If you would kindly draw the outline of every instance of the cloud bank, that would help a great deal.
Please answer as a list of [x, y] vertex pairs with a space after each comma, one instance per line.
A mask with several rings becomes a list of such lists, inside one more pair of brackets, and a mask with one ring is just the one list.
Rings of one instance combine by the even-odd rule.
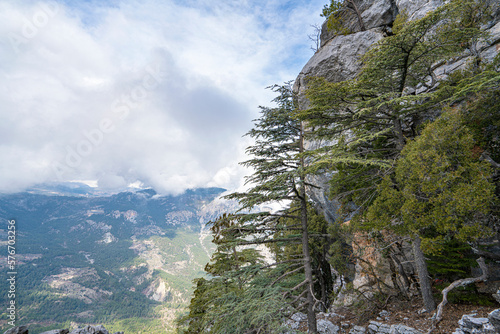
[[39, 183], [78, 180], [96, 180], [102, 189], [114, 190], [138, 181], [163, 193], [178, 193], [188, 188], [208, 186], [218, 186], [231, 189], [239, 186], [246, 171], [237, 165], [245, 159], [244, 148], [249, 145], [248, 138], [241, 137], [252, 127], [251, 120], [258, 117], [258, 105], [268, 105], [273, 96], [265, 87], [293, 79], [311, 55], [307, 34], [312, 32], [311, 24], [318, 23], [322, 1], [221, 1], [195, 0], [125, 1], [0, 2], [0, 187], [0, 192], [16, 192]]

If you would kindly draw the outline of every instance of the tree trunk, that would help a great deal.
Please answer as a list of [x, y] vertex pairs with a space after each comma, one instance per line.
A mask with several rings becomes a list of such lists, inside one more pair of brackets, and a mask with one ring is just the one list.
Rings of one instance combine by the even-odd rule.
[[366, 28], [362, 19], [361, 13], [360, 12], [357, 6], [354, 1], [355, 0], [348, 0], [348, 3], [351, 3], [353, 7], [355, 12], [358, 19], [358, 21], [360, 25], [360, 30], [362, 31], [366, 31]]
[[[307, 296], [307, 306], [308, 328], [308, 333], [317, 333], [316, 316], [314, 307], [315, 305], [313, 293], [313, 275], [309, 244], [307, 208], [307, 201], [305, 189], [305, 181], [304, 168], [305, 164], [303, 156], [300, 157], [300, 166], [302, 170], [300, 172], [300, 179], [301, 183], [299, 191], [299, 195], [301, 204], [301, 213], [302, 235], [302, 248], [304, 259], [305, 277], [308, 283], [306, 289], [308, 289]], [[303, 132], [303, 125], [301, 121], [300, 149], [300, 153], [304, 153]]]
[[394, 131], [396, 132], [397, 140], [397, 147], [398, 151], [402, 151], [404, 147], [405, 143], [405, 140], [402, 128], [401, 120], [400, 119], [396, 117], [394, 120]]
[[416, 235], [413, 241], [413, 249], [414, 259], [416, 270], [418, 275], [421, 293], [423, 299], [424, 307], [427, 312], [431, 312], [436, 308], [436, 304], [433, 298], [432, 294], [430, 281], [426, 263], [425, 260], [424, 255], [421, 249], [421, 241], [420, 236]]

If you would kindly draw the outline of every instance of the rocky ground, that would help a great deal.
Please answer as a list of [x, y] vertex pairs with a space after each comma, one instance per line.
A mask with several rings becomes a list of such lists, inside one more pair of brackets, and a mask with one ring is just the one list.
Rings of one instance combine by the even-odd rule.
[[[409, 302], [392, 302], [383, 310], [379, 312], [372, 312], [368, 311], [356, 313], [346, 308], [338, 308], [328, 313], [320, 313], [318, 317], [318, 331], [322, 334], [334, 334], [341, 333], [360, 334], [364, 333], [369, 334], [414, 334], [427, 333], [433, 323], [432, 314], [422, 313], [421, 300], [415, 299]], [[499, 307], [487, 306], [477, 306], [461, 304], [451, 304], [445, 306], [443, 319], [432, 333], [437, 334], [474, 334], [489, 334], [500, 333], [492, 327], [483, 328], [484, 319]], [[294, 315], [288, 323], [291, 329], [307, 332], [307, 317], [299, 313]]]

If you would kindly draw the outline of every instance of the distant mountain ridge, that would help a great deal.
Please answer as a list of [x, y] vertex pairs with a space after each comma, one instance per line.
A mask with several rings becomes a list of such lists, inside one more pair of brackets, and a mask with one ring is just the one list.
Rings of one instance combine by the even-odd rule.
[[[7, 254], [7, 228], [9, 220], [15, 220], [16, 228], [17, 293], [16, 298], [18, 324], [33, 323], [29, 333], [56, 328], [66, 328], [65, 323], [72, 320], [78, 324], [103, 323], [112, 331], [138, 332], [134, 329], [150, 328], [148, 333], [162, 332], [172, 327], [173, 320], [190, 300], [193, 278], [200, 276], [213, 248], [205, 223], [215, 218], [223, 212], [235, 210], [235, 203], [217, 199], [225, 190], [221, 188], [204, 188], [188, 190], [180, 195], [159, 195], [152, 189], [136, 189], [115, 194], [100, 195], [98, 190], [83, 184], [46, 185], [15, 194], [0, 195], [0, 247], [2, 254]], [[0, 329], [7, 330], [7, 313], [0, 315]], [[6, 256], [1, 256], [0, 267], [6, 276], [8, 269]], [[0, 290], [8, 291], [7, 281], [0, 279]], [[4, 306], [10, 301], [2, 294], [0, 301]]]

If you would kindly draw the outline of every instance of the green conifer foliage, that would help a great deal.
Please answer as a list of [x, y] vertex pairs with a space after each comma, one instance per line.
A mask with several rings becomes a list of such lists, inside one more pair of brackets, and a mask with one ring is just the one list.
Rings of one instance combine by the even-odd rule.
[[[302, 123], [294, 117], [295, 103], [290, 84], [282, 86], [272, 86], [273, 90], [279, 94], [275, 100], [277, 108], [261, 108], [261, 117], [255, 121], [255, 126], [248, 133], [256, 142], [246, 150], [252, 158], [243, 164], [253, 169], [254, 173], [247, 178], [248, 191], [230, 194], [226, 198], [238, 200], [241, 206], [236, 214], [224, 215], [212, 223], [211, 228], [217, 248], [205, 270], [214, 278], [197, 281], [198, 286], [191, 304], [190, 313], [183, 321], [190, 331], [210, 329], [211, 333], [249, 332], [274, 333], [284, 322], [284, 316], [296, 310], [306, 311], [308, 318], [308, 326], [311, 333], [316, 333], [316, 310], [325, 309], [329, 306], [329, 296], [333, 286], [331, 274], [326, 255], [329, 246], [323, 240], [327, 235], [326, 221], [309, 207], [305, 189], [307, 185], [304, 152], [304, 131]], [[274, 253], [276, 263], [266, 264], [261, 261], [255, 248], [248, 248], [257, 245], [267, 245]], [[272, 212], [264, 206], [281, 204], [281, 209]]]
[[369, 222], [384, 228], [389, 227], [402, 234], [419, 234], [422, 238], [425, 252], [434, 253], [441, 251], [443, 236], [451, 236], [461, 241], [468, 241], [488, 235], [488, 231], [481, 223], [482, 216], [488, 213], [494, 201], [494, 188], [491, 169], [487, 162], [478, 160], [474, 153], [474, 141], [470, 131], [462, 122], [461, 115], [453, 110], [444, 114], [437, 120], [426, 127], [421, 136], [408, 144], [403, 151], [401, 158], [398, 162], [394, 179], [387, 177], [379, 188], [379, 195], [368, 211], [367, 218]]
[[[494, 203], [495, 199], [491, 168], [487, 162], [478, 160], [474, 153], [474, 141], [470, 131], [462, 122], [461, 115], [454, 110], [445, 113], [437, 120], [427, 126], [419, 137], [407, 144], [397, 164], [394, 177], [386, 177], [379, 187], [379, 194], [366, 213], [366, 220], [371, 226], [381, 229], [390, 229], [402, 235], [408, 235], [413, 238], [415, 260], [418, 261], [419, 249], [429, 254], [441, 254], [450, 239], [463, 243], [488, 236], [491, 231], [485, 226], [484, 222]], [[422, 294], [427, 293], [427, 302], [424, 294], [427, 309], [433, 309], [429, 283], [425, 281], [427, 268], [421, 268], [424, 272], [419, 272]], [[425, 261], [420, 264], [425, 267]]]
[[[307, 95], [313, 107], [300, 113], [300, 118], [306, 121], [313, 130], [313, 139], [324, 140], [329, 144], [311, 153], [313, 157], [312, 169], [316, 171], [332, 170], [331, 195], [342, 202], [345, 214], [356, 213], [355, 217], [363, 217], [362, 213], [374, 203], [380, 204], [379, 195], [398, 191], [393, 185], [396, 162], [401, 173], [404, 163], [410, 170], [405, 177], [409, 180], [419, 174], [418, 170], [412, 167], [409, 161], [397, 162], [408, 140], [418, 136], [424, 120], [434, 118], [455, 92], [454, 88], [441, 84], [442, 79], [435, 70], [455, 57], [471, 56], [477, 65], [479, 55], [477, 51], [478, 41], [486, 37], [480, 26], [489, 18], [487, 2], [469, 0], [454, 0], [417, 20], [409, 21], [403, 12], [396, 21], [392, 35], [383, 39], [371, 48], [363, 58], [363, 67], [355, 79], [330, 84], [324, 78], [310, 78]], [[417, 232], [421, 228], [411, 228], [431, 219], [423, 214], [428, 208], [418, 201], [404, 200], [405, 206], [401, 203], [403, 196], [393, 196], [385, 203], [389, 210], [390, 206], [411, 212], [394, 229], [402, 229], [413, 236], [415, 257], [419, 259], [418, 269], [422, 284], [428, 281], [426, 265], [420, 247], [430, 250], [440, 244]], [[477, 226], [466, 224], [454, 233], [457, 239], [476, 230]], [[426, 308], [431, 309], [435, 306], [427, 283]], [[438, 225], [445, 229], [456, 226], [451, 222], [456, 217], [447, 222], [441, 217]], [[448, 206], [444, 198], [440, 208], [445, 211]], [[464, 189], [454, 188], [454, 191], [470, 191]], [[434, 179], [432, 185], [436, 186], [439, 182]], [[417, 213], [417, 208], [421, 208], [422, 212]], [[442, 231], [437, 231], [436, 239]], [[416, 218], [409, 220], [414, 213]]]
[[[340, 82], [328, 82], [323, 78], [309, 78], [307, 95], [313, 107], [298, 114], [312, 130], [312, 137], [330, 144], [310, 153], [313, 157], [311, 171], [334, 170], [330, 184], [331, 196], [342, 202], [344, 210], [360, 212], [367, 208], [376, 196], [375, 189], [385, 176], [393, 173], [394, 163], [409, 138], [417, 136], [424, 119], [434, 117], [453, 93], [449, 88], [441, 87], [435, 69], [455, 56], [474, 55], [471, 46], [485, 36], [479, 24], [488, 18], [487, 12], [479, 15], [479, 11], [470, 9], [485, 6], [480, 2], [469, 0], [455, 0], [418, 20], [409, 22], [405, 13], [400, 14], [395, 23], [393, 35], [383, 39], [369, 50], [362, 60], [364, 64], [358, 76], [354, 79]], [[423, 91], [416, 94], [419, 89]]]

